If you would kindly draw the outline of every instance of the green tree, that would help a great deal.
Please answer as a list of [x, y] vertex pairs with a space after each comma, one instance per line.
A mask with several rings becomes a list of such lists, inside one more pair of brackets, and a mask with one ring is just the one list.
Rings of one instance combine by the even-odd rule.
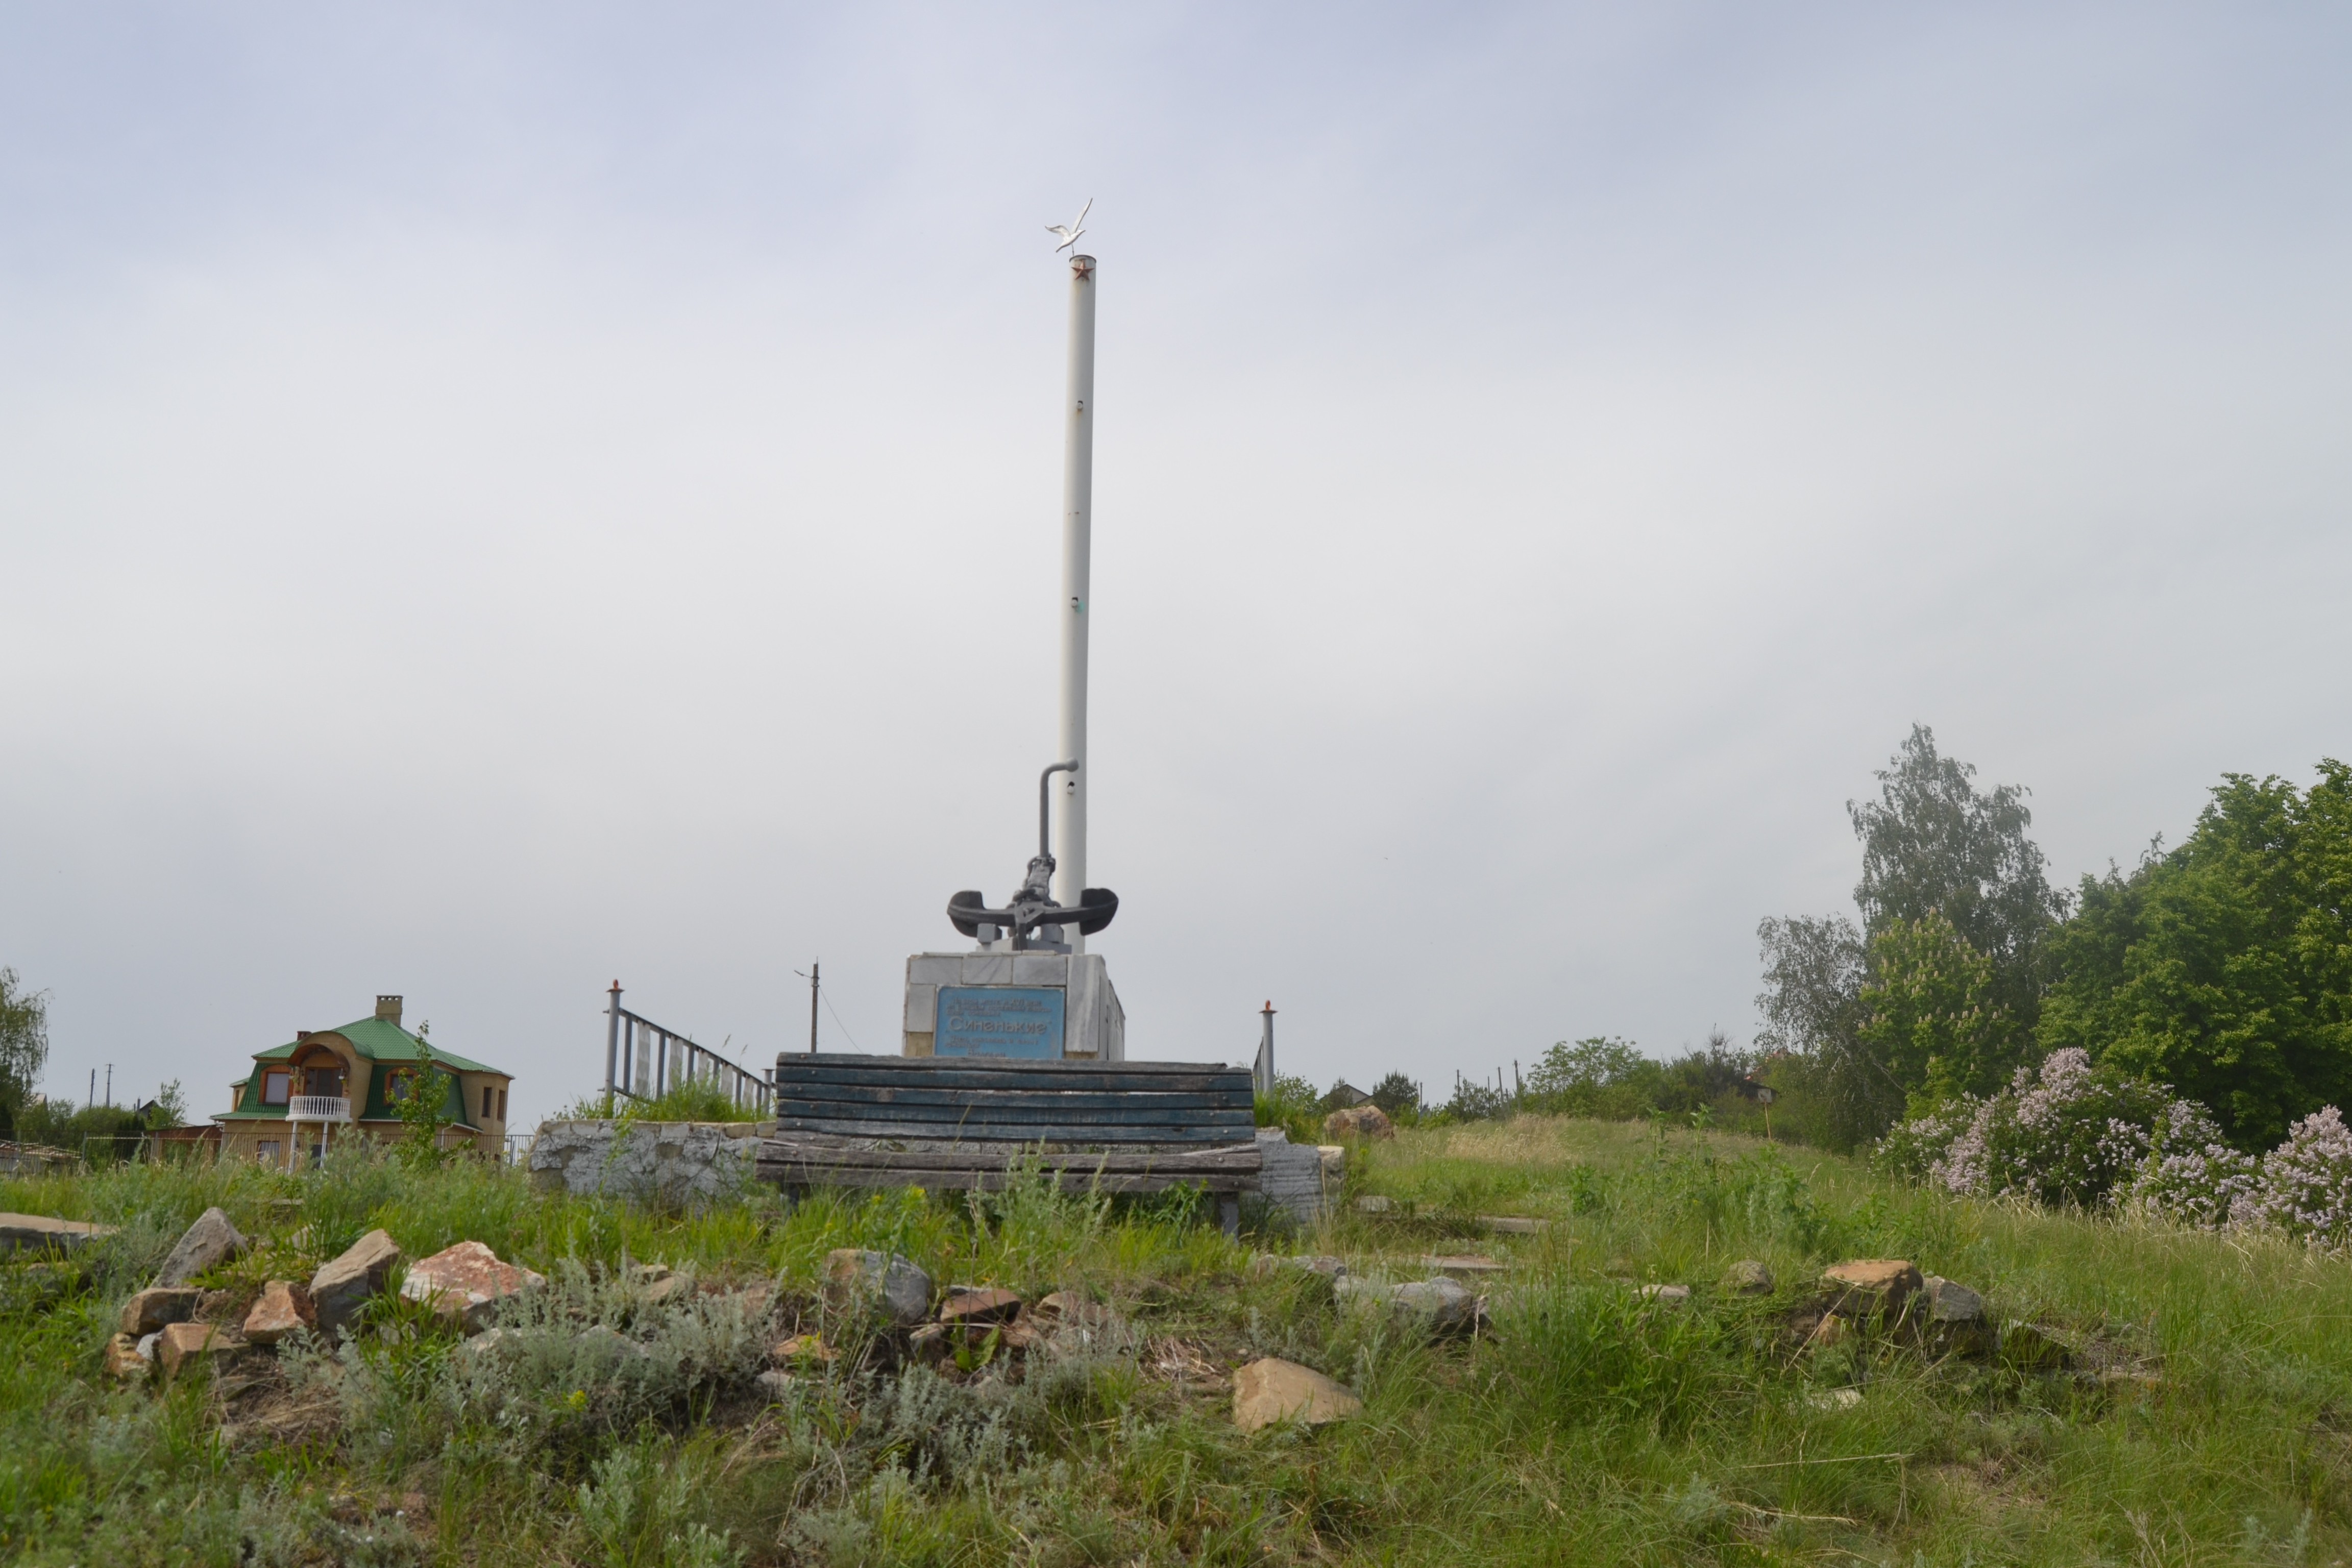
[[34, 1091], [48, 1057], [46, 994], [24, 989], [14, 969], [0, 967], [0, 1114], [13, 1123]]
[[418, 1168], [443, 1163], [449, 1153], [440, 1146], [441, 1131], [460, 1119], [450, 1105], [458, 1079], [440, 1067], [427, 1039], [430, 1023], [421, 1023], [416, 1031], [418, 1056], [415, 1069], [396, 1081], [400, 1086], [392, 1098], [392, 1110], [404, 1127], [398, 1152], [403, 1162]]
[[1767, 918], [1758, 926], [1765, 988], [1756, 1000], [1763, 1022], [1754, 1039], [1759, 1054], [1774, 1063], [1776, 1082], [1818, 1103], [1825, 1139], [1833, 1148], [1851, 1149], [1875, 1137], [1903, 1114], [1908, 1090], [1863, 1041], [1861, 992], [1868, 970], [1865, 942], [1853, 921], [1843, 916]]
[[1877, 802], [1848, 802], [1848, 816], [1863, 848], [1863, 871], [1854, 895], [1865, 936], [1874, 939], [1895, 922], [1939, 915], [1993, 965], [1992, 992], [2005, 1012], [2031, 1026], [2041, 990], [2040, 952], [2047, 934], [2066, 911], [2066, 900], [2048, 886], [2042, 853], [2026, 834], [2032, 820], [2023, 786], [2004, 784], [1984, 793], [1973, 786], [1974, 766], [1937, 753], [1932, 729], [1916, 723], [1886, 768], [1874, 773], [1882, 787]]
[[1371, 1102], [1391, 1118], [1415, 1114], [1420, 1107], [1420, 1090], [1418, 1085], [1400, 1071], [1392, 1070], [1375, 1084], [1370, 1092]]
[[2077, 912], [2049, 943], [2053, 983], [2039, 1022], [2037, 1044], [2045, 1050], [2079, 1045], [2102, 1065], [2164, 1082], [2210, 1107], [2233, 1142], [2250, 1151], [2277, 1143], [2292, 1121], [2352, 1096], [2352, 768], [2328, 758], [2307, 793], [2279, 778], [2226, 774], [2187, 841], [2169, 853], [2154, 847], [2131, 874], [2084, 879]]
[[2020, 1056], [2020, 1032], [1998, 1000], [1994, 961], [1970, 944], [1940, 911], [1931, 910], [1918, 918], [1895, 918], [1867, 945], [1867, 975], [1857, 994], [1859, 1043], [1907, 1094], [1906, 1114], [1916, 1117], [1964, 1093], [1988, 1094], [1999, 1089]]

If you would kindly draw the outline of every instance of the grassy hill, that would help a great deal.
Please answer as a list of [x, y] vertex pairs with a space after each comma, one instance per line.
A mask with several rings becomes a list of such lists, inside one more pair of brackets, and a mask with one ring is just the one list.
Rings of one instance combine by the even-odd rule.
[[[2289, 1244], [1959, 1202], [1884, 1184], [1836, 1158], [1725, 1135], [1526, 1118], [1402, 1135], [1351, 1156], [1349, 1196], [1386, 1195], [1387, 1213], [1345, 1212], [1323, 1235], [1223, 1237], [1179, 1199], [1110, 1205], [1025, 1185], [982, 1204], [897, 1193], [825, 1197], [792, 1210], [766, 1193], [691, 1215], [533, 1193], [514, 1172], [352, 1163], [319, 1173], [143, 1168], [0, 1184], [0, 1207], [121, 1225], [71, 1269], [0, 1269], [0, 1546], [33, 1563], [2329, 1563], [2352, 1552], [2352, 1265]], [[298, 1350], [217, 1384], [190, 1376], [162, 1391], [114, 1384], [100, 1364], [115, 1313], [191, 1218], [215, 1202], [262, 1246], [206, 1280], [227, 1314], [271, 1278], [299, 1279], [374, 1225], [415, 1257], [469, 1237], [550, 1275], [527, 1355], [468, 1351], [418, 1307], [386, 1301], [341, 1354]], [[1066, 1354], [977, 1344], [935, 1369], [906, 1360], [905, 1336], [827, 1307], [815, 1288], [826, 1251], [846, 1246], [904, 1253], [936, 1279], [1091, 1299], [1118, 1330]], [[1822, 1265], [1854, 1257], [1900, 1258], [1983, 1291], [1996, 1319], [2041, 1324], [2067, 1362], [2038, 1371], [1876, 1334], [1805, 1350]], [[1339, 1254], [1356, 1273], [1418, 1278], [1424, 1254], [1485, 1253], [1488, 1316], [1475, 1336], [1433, 1341], [1408, 1321], [1335, 1302], [1325, 1276], [1250, 1261], [1263, 1251]], [[1240, 1435], [1230, 1421], [1233, 1369], [1262, 1354], [1318, 1367], [1363, 1395], [1361, 1414], [1321, 1428]], [[823, 1333], [838, 1359], [799, 1361], [781, 1391], [754, 1384], [769, 1344], [795, 1331]], [[623, 1266], [654, 1259], [694, 1279], [696, 1290], [654, 1305]], [[1740, 1258], [1765, 1261], [1779, 1284], [1768, 1297], [1733, 1297], [1717, 1282]], [[577, 1330], [593, 1321], [635, 1346], [598, 1363]], [[1490, 1232], [1494, 1215], [1549, 1221], [1530, 1235]], [[1693, 1286], [1680, 1306], [1643, 1297], [1649, 1282]]]

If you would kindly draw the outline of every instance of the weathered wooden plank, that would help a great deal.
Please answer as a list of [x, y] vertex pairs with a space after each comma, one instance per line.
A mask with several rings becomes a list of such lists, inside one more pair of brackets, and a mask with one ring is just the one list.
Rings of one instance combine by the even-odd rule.
[[1087, 1144], [1101, 1142], [1233, 1142], [1254, 1135], [1254, 1129], [1223, 1126], [1123, 1125], [1091, 1122], [1036, 1123], [982, 1121], [978, 1115], [961, 1124], [805, 1115], [780, 1115], [775, 1121], [779, 1137], [796, 1131], [822, 1132], [849, 1137], [915, 1139], [943, 1142], [955, 1141]]
[[992, 1097], [975, 1097], [941, 1104], [877, 1103], [849, 1100], [811, 1100], [787, 1094], [778, 1098], [774, 1111], [778, 1117], [890, 1121], [928, 1124], [935, 1136], [950, 1136], [959, 1126], [978, 1122], [1005, 1125], [1084, 1125], [1128, 1128], [1213, 1128], [1246, 1129], [1254, 1126], [1254, 1115], [1246, 1109], [1213, 1110], [1167, 1109], [1145, 1106], [1113, 1109], [1038, 1109], [1005, 1105]]
[[1116, 1070], [1081, 1070], [1057, 1068], [1045, 1073], [1013, 1067], [994, 1068], [970, 1058], [909, 1059], [920, 1064], [937, 1060], [941, 1066], [919, 1065], [914, 1069], [823, 1065], [823, 1058], [789, 1058], [778, 1070], [778, 1081], [787, 1085], [834, 1085], [866, 1089], [899, 1088], [1023, 1092], [1151, 1092], [1247, 1096], [1252, 1083], [1246, 1071], [1128, 1074]]
[[1197, 1149], [1164, 1149], [1008, 1154], [995, 1151], [966, 1151], [937, 1147], [898, 1150], [845, 1148], [841, 1146], [766, 1139], [757, 1158], [761, 1163], [837, 1164], [905, 1170], [999, 1169], [1018, 1163], [1032, 1163], [1051, 1168], [1098, 1169], [1132, 1173], [1164, 1170], [1255, 1172], [1263, 1162], [1256, 1144], [1212, 1146]]
[[963, 1067], [1035, 1074], [1076, 1073], [1155, 1074], [1248, 1074], [1250, 1069], [1220, 1063], [1132, 1061], [1108, 1063], [1088, 1058], [1045, 1058], [903, 1056], [827, 1052], [780, 1052], [777, 1069], [783, 1071], [797, 1068], [871, 1068], [878, 1070], [918, 1073]]
[[781, 1086], [789, 1098], [803, 1100], [901, 1106], [950, 1106], [960, 1108], [984, 1102], [992, 1109], [1031, 1109], [1067, 1112], [1089, 1112], [1098, 1110], [1148, 1110], [1175, 1114], [1203, 1111], [1252, 1112], [1252, 1099], [1245, 1086], [1237, 1093], [1162, 1093], [1154, 1089], [1117, 1089], [1107, 1091], [957, 1089], [877, 1084], [815, 1083], [791, 1078]]
[[[1006, 1172], [988, 1171], [898, 1173], [846, 1167], [772, 1172], [763, 1164], [759, 1173], [763, 1179], [786, 1186], [921, 1187], [935, 1190], [1002, 1190], [1010, 1179]], [[1118, 1194], [1160, 1192], [1183, 1183], [1217, 1194], [1255, 1191], [1255, 1175], [1228, 1173], [1149, 1174], [1106, 1174], [1100, 1177], [1069, 1171], [1054, 1178], [1060, 1191], [1077, 1193], [1092, 1190]]]

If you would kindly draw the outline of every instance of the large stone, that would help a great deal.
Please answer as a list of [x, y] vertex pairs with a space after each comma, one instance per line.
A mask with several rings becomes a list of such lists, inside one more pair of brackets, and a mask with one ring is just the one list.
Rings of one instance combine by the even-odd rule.
[[1891, 1259], [1859, 1259], [1840, 1263], [1823, 1271], [1822, 1281], [1832, 1293], [1830, 1310], [1839, 1316], [1864, 1322], [1874, 1320], [1890, 1322], [1899, 1318], [1924, 1281], [1920, 1271], [1908, 1261]]
[[366, 1302], [383, 1292], [391, 1268], [402, 1254], [386, 1231], [379, 1229], [367, 1233], [340, 1257], [319, 1268], [309, 1286], [320, 1332], [330, 1336], [345, 1328]]
[[120, 1331], [136, 1338], [173, 1323], [196, 1320], [199, 1291], [187, 1287], [152, 1287], [136, 1292], [125, 1302], [117, 1324]]
[[1354, 1393], [1326, 1375], [1307, 1367], [1277, 1358], [1264, 1358], [1240, 1367], [1234, 1373], [1234, 1423], [1244, 1433], [1254, 1433], [1268, 1426], [1287, 1421], [1313, 1427], [1360, 1413], [1362, 1402]]
[[1481, 1315], [1481, 1299], [1451, 1278], [1443, 1277], [1401, 1285], [1392, 1285], [1343, 1275], [1334, 1282], [1335, 1294], [1340, 1300], [1388, 1310], [1402, 1322], [1417, 1322], [1433, 1337], [1467, 1332], [1475, 1328]]
[[181, 1286], [217, 1265], [243, 1255], [250, 1246], [219, 1207], [208, 1207], [186, 1230], [167, 1257], [155, 1282], [162, 1286]]
[[1391, 1139], [1395, 1136], [1394, 1128], [1389, 1118], [1376, 1106], [1367, 1104], [1332, 1112], [1325, 1119], [1323, 1129], [1325, 1136], [1336, 1139]]
[[484, 1244], [467, 1239], [411, 1264], [399, 1291], [404, 1298], [429, 1303], [436, 1314], [457, 1323], [467, 1334], [478, 1333], [489, 1327], [502, 1299], [546, 1284], [544, 1277], [526, 1268], [503, 1262]]
[[540, 1190], [627, 1197], [656, 1204], [693, 1207], [721, 1201], [738, 1192], [751, 1176], [762, 1138], [773, 1135], [774, 1121], [734, 1122], [634, 1122], [624, 1125], [609, 1120], [562, 1120], [541, 1124], [528, 1157], [531, 1181]]
[[1692, 1296], [1691, 1289], [1685, 1285], [1654, 1283], [1642, 1286], [1638, 1293], [1644, 1300], [1667, 1307], [1679, 1307], [1687, 1303]]
[[1967, 1287], [1937, 1276], [1926, 1276], [1923, 1279], [1921, 1300], [1927, 1321], [1937, 1324], [1976, 1324], [1985, 1317], [1982, 1295]]
[[0, 1251], [69, 1251], [95, 1238], [115, 1234], [116, 1227], [12, 1212], [0, 1212]]
[[932, 1281], [926, 1272], [903, 1257], [854, 1248], [831, 1250], [826, 1258], [824, 1293], [826, 1300], [835, 1310], [849, 1310], [866, 1303], [877, 1303], [894, 1323], [908, 1327], [929, 1318]]
[[109, 1374], [126, 1381], [144, 1380], [152, 1369], [148, 1359], [141, 1354], [137, 1337], [127, 1332], [115, 1334], [109, 1341], [103, 1358], [104, 1368]]
[[987, 1288], [951, 1288], [950, 1298], [940, 1309], [938, 1321], [951, 1326], [1009, 1322], [1019, 1315], [1024, 1301], [1018, 1294], [1008, 1289]]
[[270, 1280], [246, 1316], [242, 1326], [245, 1338], [255, 1344], [272, 1345], [298, 1331], [317, 1326], [309, 1289], [296, 1281]]
[[1738, 1260], [1725, 1272], [1720, 1287], [1728, 1294], [1738, 1296], [1754, 1296], [1768, 1295], [1773, 1290], [1775, 1282], [1769, 1268], [1760, 1260], [1749, 1258]]
[[216, 1364], [245, 1351], [249, 1347], [236, 1329], [226, 1325], [194, 1322], [171, 1323], [161, 1331], [156, 1346], [156, 1358], [167, 1378], [175, 1378], [194, 1364], [206, 1361]]

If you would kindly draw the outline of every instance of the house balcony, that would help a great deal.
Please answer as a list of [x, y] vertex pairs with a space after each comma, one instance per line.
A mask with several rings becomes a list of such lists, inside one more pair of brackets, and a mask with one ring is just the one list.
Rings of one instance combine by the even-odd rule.
[[338, 1122], [349, 1123], [352, 1120], [349, 1098], [320, 1096], [299, 1095], [289, 1098], [288, 1120], [294, 1121]]

